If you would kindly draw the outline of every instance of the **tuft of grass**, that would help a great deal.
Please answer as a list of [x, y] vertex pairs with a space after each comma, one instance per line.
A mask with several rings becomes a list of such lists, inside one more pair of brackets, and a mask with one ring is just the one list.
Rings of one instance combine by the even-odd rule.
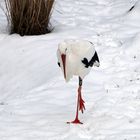
[[50, 18], [51, 16], [54, 3], [55, 0], [5, 0], [6, 10], [6, 14], [10, 28], [10, 32], [11, 34], [16, 33], [22, 35], [20, 36], [27, 35], [38, 35], [47, 33], [51, 32]]

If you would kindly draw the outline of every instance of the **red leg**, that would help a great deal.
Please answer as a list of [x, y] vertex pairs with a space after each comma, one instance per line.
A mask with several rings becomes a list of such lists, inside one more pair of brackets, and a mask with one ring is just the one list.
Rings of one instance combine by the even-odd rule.
[[84, 124], [79, 120], [78, 116], [79, 114], [79, 110], [83, 113], [84, 108], [85, 110], [84, 102], [81, 96], [81, 86], [79, 86], [78, 91], [78, 95], [77, 99], [78, 97], [77, 102], [77, 107], [75, 120], [71, 122], [66, 122], [69, 123], [82, 124]]
[[84, 103], [85, 103], [83, 99], [82, 98], [81, 92], [82, 86], [79, 86], [78, 90], [79, 96], [79, 110], [83, 113], [85, 109], [85, 107]]

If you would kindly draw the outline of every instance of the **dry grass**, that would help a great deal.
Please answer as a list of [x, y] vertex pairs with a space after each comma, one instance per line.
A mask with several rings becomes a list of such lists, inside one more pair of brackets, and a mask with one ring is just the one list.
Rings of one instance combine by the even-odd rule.
[[48, 33], [51, 31], [50, 24], [50, 19], [54, 2], [56, 0], [5, 0], [6, 7], [7, 11], [7, 14], [8, 22], [10, 26], [11, 33], [17, 33], [21, 35], [21, 36], [26, 35], [38, 35]]

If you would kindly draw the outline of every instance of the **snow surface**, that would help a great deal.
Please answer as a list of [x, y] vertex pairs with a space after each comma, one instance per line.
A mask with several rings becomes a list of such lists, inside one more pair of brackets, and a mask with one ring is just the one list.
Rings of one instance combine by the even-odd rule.
[[[6, 23], [6, 18], [2, 10], [0, 10], [0, 140], [85, 140], [140, 140], [140, 9], [140, 1], [134, 0], [63, 0], [56, 0], [55, 9], [52, 21], [55, 28], [52, 33], [40, 36], [29, 36], [21, 37], [17, 34], [9, 35]], [[88, 76], [84, 79], [83, 92], [83, 96], [86, 102], [86, 110], [83, 115], [79, 114], [84, 125], [78, 125], [66, 124], [67, 121], [73, 120], [75, 116], [76, 98], [77, 92], [78, 78], [76, 77], [66, 84], [63, 78], [63, 76], [57, 64], [56, 52], [59, 42], [65, 39], [83, 39], [92, 41], [94, 43], [100, 59], [101, 65], [99, 68], [94, 67]], [[133, 10], [129, 12], [129, 10], [134, 4], [135, 6]], [[1, 0], [0, 3], [3, 4], [3, 1]]]

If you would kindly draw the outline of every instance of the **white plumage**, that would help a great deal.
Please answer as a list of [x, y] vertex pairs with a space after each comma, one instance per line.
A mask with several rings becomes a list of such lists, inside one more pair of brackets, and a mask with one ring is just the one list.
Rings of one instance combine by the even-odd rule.
[[75, 75], [79, 77], [79, 82], [78, 95], [77, 108], [76, 117], [74, 121], [70, 122], [71, 123], [81, 123], [79, 119], [78, 118], [78, 114], [79, 110], [83, 113], [84, 108], [85, 110], [84, 101], [82, 98], [81, 93], [82, 86], [82, 82], [84, 78], [90, 71], [93, 65], [95, 66], [99, 66], [99, 59], [93, 43], [85, 40], [68, 40], [61, 42], [58, 46], [57, 55], [58, 61], [58, 65], [60, 66], [65, 78], [66, 82], [67, 82]]
[[[63, 66], [61, 56], [61, 54], [65, 54], [66, 56], [66, 79], [64, 79], [68, 82], [73, 76], [74, 75], [80, 76], [83, 79], [90, 71], [92, 67], [90, 67], [86, 68], [82, 61], [85, 58], [87, 58], [88, 61], [90, 61], [92, 57], [93, 57], [95, 53], [95, 49], [94, 45], [90, 42], [85, 40], [66, 40], [59, 44], [57, 52], [58, 61], [60, 64], [62, 70], [64, 73]], [[92, 65], [99, 66], [99, 62], [98, 61], [94, 61], [96, 62]]]

